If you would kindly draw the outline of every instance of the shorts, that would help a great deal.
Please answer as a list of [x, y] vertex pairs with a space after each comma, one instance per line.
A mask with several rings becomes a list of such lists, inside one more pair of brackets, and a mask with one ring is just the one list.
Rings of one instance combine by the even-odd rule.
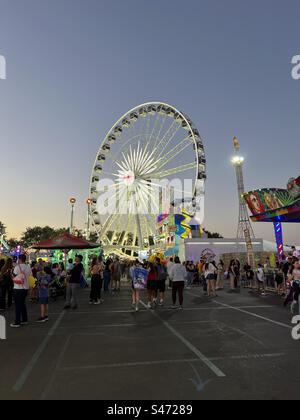
[[283, 281], [283, 277], [279, 276], [276, 276], [275, 281], [277, 284], [277, 285], [281, 285], [282, 284], [284, 280]]
[[206, 277], [206, 281], [208, 282], [211, 281], [215, 281], [216, 280], [215, 275], [211, 274], [210, 274]]
[[42, 305], [48, 305], [49, 303], [49, 298], [47, 297], [39, 297], [39, 303]]
[[157, 283], [157, 290], [162, 293], [164, 293], [166, 289], [165, 280], [158, 280]]
[[157, 283], [159, 283], [155, 280], [148, 280], [147, 285], [147, 290], [151, 290], [156, 291], [157, 289]]

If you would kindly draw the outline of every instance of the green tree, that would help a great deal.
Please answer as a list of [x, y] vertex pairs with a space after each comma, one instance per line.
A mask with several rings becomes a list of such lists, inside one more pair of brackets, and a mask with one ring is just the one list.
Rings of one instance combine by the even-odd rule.
[[207, 230], [205, 230], [205, 234], [206, 233], [208, 238], [222, 238], [224, 237], [220, 234], [216, 232], [211, 232]]
[[60, 236], [69, 231], [69, 229], [67, 228], [57, 228], [59, 229], [55, 229], [55, 236]]
[[10, 249], [14, 249], [20, 244], [20, 240], [19, 242], [16, 238], [11, 238], [7, 240], [7, 244], [9, 245]]
[[56, 236], [56, 230], [48, 226], [43, 227], [37, 226], [35, 227], [28, 227], [24, 233], [22, 234], [21, 241], [24, 247], [26, 248], [31, 246], [35, 244], [40, 241], [44, 240], [51, 239]]

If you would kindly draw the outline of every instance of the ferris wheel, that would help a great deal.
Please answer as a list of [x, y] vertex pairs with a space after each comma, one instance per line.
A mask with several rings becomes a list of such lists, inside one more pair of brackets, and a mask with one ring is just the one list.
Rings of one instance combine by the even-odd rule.
[[206, 176], [206, 162], [203, 142], [197, 129], [188, 117], [171, 105], [159, 102], [153, 102], [140, 105], [129, 111], [116, 122], [106, 135], [98, 151], [92, 170], [89, 193], [91, 200], [91, 218], [93, 226], [104, 248], [118, 254], [132, 256], [141, 250], [155, 249], [157, 234], [156, 224], [158, 216], [163, 213], [168, 213], [169, 209], [179, 203], [183, 203], [193, 215], [204, 205], [204, 187]]

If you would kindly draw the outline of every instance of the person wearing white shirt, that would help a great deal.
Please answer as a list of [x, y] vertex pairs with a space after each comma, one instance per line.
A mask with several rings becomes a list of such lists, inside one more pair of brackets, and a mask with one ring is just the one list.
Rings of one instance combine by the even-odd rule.
[[171, 270], [174, 265], [174, 262], [172, 257], [171, 257], [167, 264], [167, 272], [169, 279], [169, 288], [172, 288], [172, 282], [170, 278], [170, 276]]
[[26, 264], [26, 255], [20, 255], [18, 262], [15, 267], [13, 273], [14, 291], [15, 313], [15, 322], [10, 327], [17, 328], [28, 323], [28, 318], [26, 304], [26, 298], [28, 293], [29, 287], [29, 278], [32, 273], [30, 266]]
[[257, 275], [258, 293], [262, 288], [262, 295], [265, 295], [265, 288], [264, 284], [265, 276], [262, 264], [258, 264]]
[[172, 296], [173, 304], [172, 309], [176, 309], [177, 307], [176, 306], [177, 294], [178, 292], [179, 300], [179, 309], [183, 310], [183, 292], [185, 284], [185, 280], [187, 276], [187, 273], [185, 268], [180, 262], [180, 261], [179, 257], [175, 257], [174, 265], [171, 269], [170, 274], [170, 278], [172, 281]]

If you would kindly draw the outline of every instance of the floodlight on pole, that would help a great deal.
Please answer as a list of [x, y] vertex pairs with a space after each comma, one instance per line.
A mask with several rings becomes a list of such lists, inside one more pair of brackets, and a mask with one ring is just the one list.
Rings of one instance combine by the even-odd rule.
[[70, 229], [69, 227], [70, 234], [73, 234], [74, 228], [74, 208], [76, 201], [76, 200], [73, 196], [69, 201], [71, 205], [71, 214]]

